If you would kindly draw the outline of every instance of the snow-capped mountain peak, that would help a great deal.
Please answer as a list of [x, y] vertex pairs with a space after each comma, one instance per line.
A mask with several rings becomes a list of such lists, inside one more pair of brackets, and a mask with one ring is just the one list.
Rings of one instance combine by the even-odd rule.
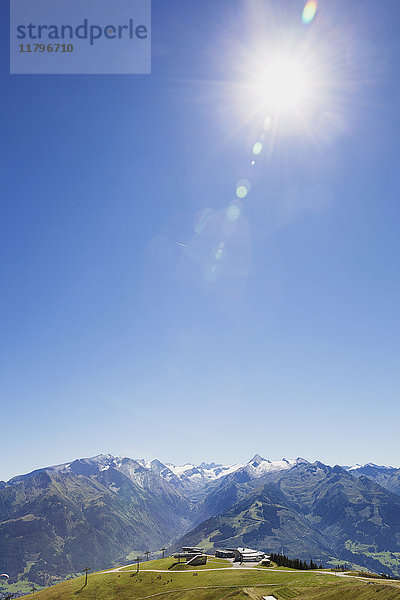
[[182, 465], [175, 465], [168, 463], [168, 468], [182, 481], [186, 481], [190, 480], [193, 481], [198, 480], [200, 482], [212, 481], [237, 470], [244, 465], [238, 464], [227, 466], [220, 464], [213, 463], [209, 464], [203, 462], [197, 466], [190, 463]]
[[356, 465], [347, 466], [343, 467], [346, 469], [344, 470], [350, 471], [361, 468], [365, 465], [359, 464], [354, 464]]
[[[106, 477], [111, 481], [116, 477], [115, 471], [122, 473], [133, 483], [143, 488], [156, 489], [163, 488], [170, 491], [173, 487], [183, 493], [196, 493], [204, 490], [223, 477], [243, 472], [251, 479], [258, 478], [277, 471], [290, 469], [297, 464], [308, 463], [305, 459], [300, 458], [292, 460], [283, 459], [276, 461], [271, 461], [257, 454], [247, 463], [236, 463], [232, 465], [225, 465], [213, 462], [196, 464], [188, 463], [181, 465], [176, 465], [169, 463], [164, 463], [157, 459], [148, 460], [142, 459], [134, 459], [120, 455], [116, 457], [109, 454], [101, 454], [93, 457], [77, 459], [71, 462], [47, 468], [52, 472], [69, 471], [78, 476], [84, 476], [95, 477], [99, 476]], [[15, 479], [20, 479], [26, 476], [20, 476]]]
[[270, 463], [270, 461], [269, 460], [264, 458], [258, 454], [254, 454], [256, 455], [250, 460], [248, 464], [251, 464], [253, 467], [257, 468], [261, 463], [265, 462]]
[[245, 465], [244, 470], [252, 477], [261, 477], [266, 474], [272, 472], [289, 469], [296, 465], [309, 462], [302, 458], [293, 459], [289, 460], [285, 458], [275, 461], [271, 461], [262, 457], [258, 453]]
[[388, 470], [396, 470], [396, 467], [383, 465], [379, 465], [371, 462], [363, 464], [357, 464], [349, 466], [343, 466], [344, 469], [348, 471], [352, 471], [360, 469], [364, 469], [369, 468], [369, 469]]

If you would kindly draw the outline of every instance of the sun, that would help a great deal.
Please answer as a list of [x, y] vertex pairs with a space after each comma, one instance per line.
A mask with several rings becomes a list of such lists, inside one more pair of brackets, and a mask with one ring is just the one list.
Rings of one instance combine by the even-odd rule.
[[232, 88], [232, 105], [244, 124], [264, 122], [268, 118], [271, 124], [271, 131], [288, 134], [309, 130], [315, 115], [323, 106], [328, 104], [331, 86], [331, 77], [330, 70], [326, 63], [324, 46], [319, 47], [317, 51], [309, 41], [296, 43], [296, 37], [290, 36], [276, 39], [268, 43], [262, 43], [246, 50], [237, 64], [238, 76]]
[[293, 59], [275, 59], [270, 62], [261, 76], [257, 86], [257, 92], [260, 104], [263, 104], [266, 109], [278, 112], [291, 110], [295, 110], [307, 101], [311, 87], [308, 74], [301, 64]]

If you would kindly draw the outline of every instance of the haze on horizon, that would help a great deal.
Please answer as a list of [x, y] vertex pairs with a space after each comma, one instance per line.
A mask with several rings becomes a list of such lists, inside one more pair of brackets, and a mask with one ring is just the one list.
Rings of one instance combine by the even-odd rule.
[[319, 1], [316, 14], [308, 23], [302, 20], [303, 1], [222, 0], [204, 3], [152, 0], [153, 58], [151, 76], [9, 76], [8, 71], [8, 6], [1, 5], [1, 106], [3, 143], [1, 147], [0, 180], [2, 202], [0, 392], [2, 401], [1, 480], [45, 466], [103, 453], [174, 462], [243, 462], [258, 452], [270, 460], [301, 457], [333, 464], [368, 463], [400, 466], [398, 441], [399, 403], [400, 210], [399, 201], [400, 41], [400, 5], [390, 0], [379, 11], [372, 0], [356, 3]]

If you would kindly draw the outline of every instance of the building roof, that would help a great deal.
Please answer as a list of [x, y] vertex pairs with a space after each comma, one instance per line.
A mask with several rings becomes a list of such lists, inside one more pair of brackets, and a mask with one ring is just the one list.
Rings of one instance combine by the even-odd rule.
[[261, 551], [245, 548], [243, 549], [239, 548], [238, 551], [242, 556], [258, 556], [262, 555], [265, 556], [265, 553]]

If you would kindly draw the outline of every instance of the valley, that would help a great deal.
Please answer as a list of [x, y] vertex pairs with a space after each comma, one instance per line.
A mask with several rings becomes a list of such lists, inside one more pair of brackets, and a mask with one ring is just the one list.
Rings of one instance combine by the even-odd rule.
[[247, 463], [230, 466], [208, 464], [176, 466], [156, 460], [146, 461], [108, 455], [100, 455], [34, 471], [0, 483], [0, 571], [9, 574], [10, 584], [47, 586], [77, 574], [87, 565], [94, 571], [125, 564], [148, 551], [150, 558], [159, 558], [161, 548], [166, 548], [169, 554], [184, 545], [202, 546], [210, 553], [219, 548], [249, 546], [268, 552], [282, 553], [307, 561], [311, 559], [327, 567], [345, 563], [348, 567], [400, 577], [400, 496], [396, 491], [400, 471], [389, 467], [331, 467], [320, 462], [311, 463], [304, 459], [270, 461], [257, 454]]

